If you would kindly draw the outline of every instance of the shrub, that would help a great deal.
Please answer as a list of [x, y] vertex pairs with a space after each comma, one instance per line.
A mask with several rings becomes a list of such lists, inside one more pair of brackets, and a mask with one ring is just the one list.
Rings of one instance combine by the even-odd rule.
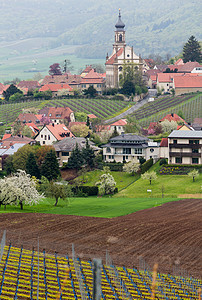
[[160, 160], [159, 165], [164, 165], [168, 164], [167, 161], [167, 160], [168, 159], [164, 158]]
[[89, 196], [94, 196], [98, 195], [98, 187], [96, 186], [76, 186], [72, 187], [72, 192], [73, 192], [75, 196], [84, 196], [82, 195]]

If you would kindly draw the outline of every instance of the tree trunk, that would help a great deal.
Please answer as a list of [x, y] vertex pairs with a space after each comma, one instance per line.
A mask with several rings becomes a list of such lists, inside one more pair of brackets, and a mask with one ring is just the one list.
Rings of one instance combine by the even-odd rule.
[[151, 184], [151, 178], [150, 180], [150, 186]]
[[20, 207], [22, 211], [23, 209], [23, 204], [24, 203], [20, 202]]
[[193, 177], [193, 182], [195, 182], [195, 177]]
[[56, 201], [54, 205], [55, 206], [57, 206], [58, 202], [58, 197], [56, 197]]

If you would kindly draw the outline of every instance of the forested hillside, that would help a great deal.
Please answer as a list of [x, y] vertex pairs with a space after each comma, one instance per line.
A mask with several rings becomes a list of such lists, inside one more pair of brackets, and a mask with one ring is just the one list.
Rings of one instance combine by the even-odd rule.
[[[75, 1], [65, 0], [1, 0], [0, 37], [0, 49], [6, 42], [43, 37], [43, 46], [50, 48], [60, 47], [62, 45], [85, 45], [85, 47], [77, 48], [76, 53], [79, 57], [92, 58], [104, 58], [107, 51], [110, 53], [114, 35], [114, 25], [117, 19], [119, 5], [121, 8], [123, 21], [126, 25], [127, 36], [126, 37], [129, 44], [133, 45], [136, 53], [145, 56], [151, 53], [158, 53], [162, 55], [169, 53], [173, 55], [178, 53], [190, 35], [195, 35], [198, 40], [202, 40], [202, 35], [200, 26], [201, 18], [201, 0], [171, 0], [167, 1], [163, 0], [130, 0], [123, 2], [116, 0], [106, 1], [108, 0], [79, 0]], [[41, 39], [37, 39], [35, 48], [41, 47]], [[24, 51], [24, 47], [18, 47], [19, 52]]]

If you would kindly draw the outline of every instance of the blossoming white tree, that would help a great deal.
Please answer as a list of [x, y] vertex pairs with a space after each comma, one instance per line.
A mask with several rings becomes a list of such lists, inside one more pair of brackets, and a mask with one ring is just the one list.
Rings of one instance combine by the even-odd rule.
[[18, 170], [18, 172], [8, 177], [4, 177], [3, 179], [0, 179], [0, 204], [6, 205], [10, 204], [11, 205], [20, 205], [21, 209], [23, 209], [23, 204], [29, 205], [38, 204], [41, 199], [44, 195], [39, 194], [36, 188], [36, 183], [31, 177], [28, 173], [27, 175], [26, 172], [22, 170]]
[[99, 194], [112, 194], [114, 192], [116, 185], [116, 183], [112, 175], [108, 173], [106, 173], [100, 176], [100, 181], [95, 184], [98, 186], [99, 186]]
[[145, 173], [141, 175], [142, 179], [144, 179], [149, 180], [150, 184], [150, 186], [152, 181], [157, 179], [157, 176], [155, 171], [150, 171], [152, 172], [145, 172]]
[[138, 171], [140, 167], [140, 163], [138, 163], [137, 159], [133, 159], [127, 163], [123, 166], [123, 171], [132, 175], [133, 177], [134, 175], [137, 171]]

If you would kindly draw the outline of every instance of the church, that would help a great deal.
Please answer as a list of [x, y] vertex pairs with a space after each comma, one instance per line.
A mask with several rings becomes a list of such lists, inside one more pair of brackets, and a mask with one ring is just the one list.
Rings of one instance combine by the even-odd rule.
[[122, 72], [123, 68], [124, 65], [128, 63], [130, 64], [134, 64], [138, 66], [139, 70], [142, 70], [143, 63], [141, 57], [137, 56], [134, 52], [133, 47], [128, 46], [126, 45], [125, 34], [125, 24], [122, 22], [120, 9], [119, 8], [119, 13], [118, 20], [115, 26], [115, 41], [113, 45], [113, 51], [111, 56], [107, 55], [105, 64], [106, 66], [106, 87], [109, 88], [119, 88], [119, 77]]

